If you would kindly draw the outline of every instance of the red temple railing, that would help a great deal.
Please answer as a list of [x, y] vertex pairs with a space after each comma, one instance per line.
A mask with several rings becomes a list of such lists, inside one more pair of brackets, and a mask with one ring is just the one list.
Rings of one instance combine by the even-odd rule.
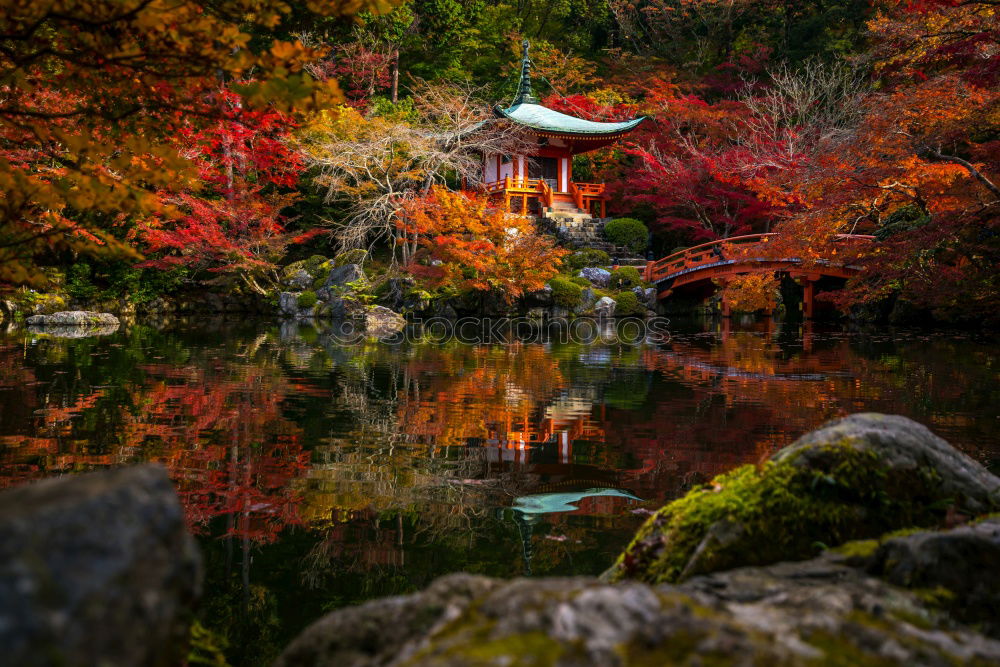
[[[675, 253], [646, 265], [644, 278], [648, 281], [656, 283], [699, 270], [719, 265], [755, 261], [743, 252], [750, 246], [766, 244], [772, 238], [779, 235], [773, 233], [738, 236], [701, 244]], [[853, 243], [874, 241], [874, 236], [850, 234], [841, 234], [836, 237], [838, 241]], [[802, 261], [796, 258], [767, 259], [772, 262], [798, 263]], [[739, 253], [732, 252], [737, 248], [741, 249]]]
[[506, 197], [508, 203], [521, 199], [523, 208], [527, 203], [527, 198], [537, 198], [542, 207], [551, 208], [555, 200], [570, 201], [580, 210], [589, 211], [592, 204], [596, 201], [601, 207], [601, 215], [603, 216], [606, 197], [605, 191], [606, 187], [603, 183], [570, 183], [566, 193], [556, 192], [545, 179], [513, 178], [508, 176], [501, 180], [483, 184], [483, 191], [489, 195]]

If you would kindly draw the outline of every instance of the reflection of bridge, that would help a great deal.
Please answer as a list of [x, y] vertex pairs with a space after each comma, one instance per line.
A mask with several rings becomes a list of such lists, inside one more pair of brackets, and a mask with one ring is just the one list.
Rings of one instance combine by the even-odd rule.
[[[781, 272], [791, 277], [803, 287], [803, 313], [806, 318], [813, 318], [815, 283], [825, 277], [845, 279], [857, 274], [858, 267], [840, 262], [832, 258], [836, 253], [835, 249], [830, 252], [831, 259], [821, 259], [807, 263], [797, 257], [775, 257], [767, 251], [766, 245], [776, 240], [778, 234], [754, 234], [716, 241], [695, 246], [648, 264], [645, 270], [645, 279], [656, 284], [659, 298], [664, 299], [682, 288], [707, 295], [714, 291], [716, 285], [724, 286], [728, 280], [738, 275]], [[863, 243], [870, 243], [874, 237], [861, 235], [843, 234], [836, 237], [836, 242], [854, 248]], [[729, 304], [723, 301], [723, 315], [729, 315]]]
[[856, 376], [852, 372], [844, 370], [817, 372], [759, 372], [723, 365], [700, 361], [694, 358], [665, 351], [657, 350], [654, 355], [664, 362], [663, 366], [676, 365], [688, 379], [693, 379], [696, 373], [701, 372], [706, 374], [732, 378], [762, 381], [788, 380], [793, 381], [822, 381], [834, 376], [851, 378]]

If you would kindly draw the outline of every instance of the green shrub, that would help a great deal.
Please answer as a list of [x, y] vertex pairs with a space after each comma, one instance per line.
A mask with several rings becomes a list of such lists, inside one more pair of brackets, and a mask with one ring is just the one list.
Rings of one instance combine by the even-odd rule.
[[91, 263], [77, 262], [69, 269], [65, 285], [66, 292], [73, 298], [84, 301], [114, 299], [126, 299], [133, 304], [141, 304], [175, 292], [187, 281], [188, 269], [184, 267], [168, 269], [135, 268], [134, 262], [117, 260], [111, 261], [97, 261]]
[[304, 291], [297, 298], [297, 303], [300, 308], [311, 308], [317, 303], [318, 297], [314, 291]]
[[567, 308], [574, 308], [580, 305], [582, 301], [582, 296], [583, 288], [570, 280], [563, 278], [557, 277], [552, 279], [549, 283], [553, 292], [553, 300], [556, 305]]
[[610, 264], [610, 259], [609, 254], [601, 250], [587, 248], [577, 251], [563, 259], [563, 264], [564, 268], [573, 273], [587, 267], [606, 266]]
[[337, 255], [334, 259], [334, 267], [340, 267], [349, 264], [361, 264], [367, 256], [367, 251], [363, 249], [352, 249]]
[[421, 114], [416, 108], [412, 98], [406, 97], [402, 97], [394, 104], [389, 98], [382, 96], [372, 96], [370, 99], [370, 111], [372, 115], [413, 124], [418, 122], [421, 118]]
[[571, 282], [585, 288], [593, 286], [592, 284], [587, 278], [580, 276], [574, 276], [569, 278], [570, 282]]
[[630, 218], [619, 218], [608, 222], [604, 228], [605, 237], [613, 244], [625, 247], [637, 253], [645, 251], [648, 245], [649, 231], [645, 224], [638, 220]]
[[91, 282], [92, 268], [88, 263], [82, 262], [77, 262], [72, 265], [67, 272], [66, 289], [67, 294], [75, 299], [82, 300], [88, 300], [93, 298], [99, 292], [99, 288]]
[[616, 302], [615, 316], [640, 316], [645, 314], [645, 307], [640, 303], [636, 294], [630, 291], [623, 291], [611, 296]]
[[609, 287], [616, 289], [627, 289], [632, 287], [641, 286], [643, 283], [642, 276], [635, 267], [627, 266], [616, 269], [611, 272]]

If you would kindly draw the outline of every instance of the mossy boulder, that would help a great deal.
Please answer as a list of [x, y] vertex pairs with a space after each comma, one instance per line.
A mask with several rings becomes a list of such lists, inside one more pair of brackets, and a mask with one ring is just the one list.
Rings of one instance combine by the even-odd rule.
[[606, 251], [590, 248], [586, 248], [577, 251], [566, 257], [562, 261], [564, 269], [570, 272], [574, 273], [586, 267], [602, 267], [610, 264], [610, 257]]
[[299, 308], [312, 308], [316, 304], [318, 299], [316, 293], [312, 291], [306, 291], [301, 293], [297, 297], [297, 304]]
[[399, 332], [406, 326], [406, 321], [403, 316], [389, 309], [382, 306], [375, 306], [365, 311], [365, 329], [367, 334], [380, 338], [390, 337]]
[[927, 604], [946, 610], [958, 620], [978, 627], [985, 633], [995, 638], [1000, 638], [1000, 560], [1000, 516], [995, 516], [947, 531], [915, 531], [885, 537], [877, 541], [869, 556], [860, 561], [868, 573], [896, 585], [917, 591]]
[[421, 593], [378, 600], [332, 612], [305, 630], [280, 656], [274, 667], [325, 667], [467, 665], [609, 666], [694, 665], [915, 665], [988, 664], [1000, 658], [1000, 643], [953, 623], [946, 615], [924, 607], [921, 597], [822, 557], [810, 561], [744, 569], [697, 578], [682, 586], [652, 586], [637, 582], [607, 584], [593, 578], [536, 578], [507, 581], [457, 573], [437, 580]]
[[65, 310], [67, 304], [66, 300], [62, 295], [54, 293], [41, 293], [30, 290], [16, 291], [11, 295], [11, 299], [17, 310], [29, 315], [48, 315], [57, 313]]
[[[878, 527], [937, 521], [996, 504], [999, 480], [922, 427], [904, 418], [864, 414], [833, 422], [803, 438], [764, 465], [743, 467], [661, 510], [630, 548], [629, 557], [647, 566], [638, 580], [611, 583], [588, 577], [500, 580], [463, 574], [440, 578], [423, 591], [334, 611], [307, 628], [282, 654], [275, 667], [389, 665], [670, 665], [674, 664], [887, 665], [1000, 664], [996, 619], [998, 581], [994, 566], [1000, 556], [1000, 519], [992, 517], [949, 531], [896, 530], [886, 536]], [[822, 542], [864, 537], [806, 560], [790, 561], [823, 548]], [[733, 564], [780, 559], [786, 562], [708, 572]], [[662, 583], [671, 577], [683, 583]]]
[[349, 289], [351, 284], [357, 284], [367, 282], [367, 278], [365, 273], [361, 266], [357, 264], [346, 264], [338, 267], [331, 270], [325, 281], [325, 286], [334, 288]]
[[286, 286], [298, 290], [304, 290], [317, 285], [322, 286], [330, 272], [334, 267], [334, 260], [330, 260], [320, 255], [313, 255], [307, 259], [294, 262], [282, 268], [282, 283]]
[[333, 267], [341, 267], [350, 264], [362, 264], [367, 257], [368, 254], [366, 250], [362, 249], [351, 249], [337, 255], [333, 261]]
[[747, 465], [725, 474], [660, 509], [645, 524], [605, 576], [611, 580], [636, 579], [652, 583], [678, 582], [698, 574], [745, 566], [808, 558], [825, 548], [853, 540], [876, 537], [899, 528], [940, 525], [948, 513], [979, 514], [1000, 506], [1000, 479], [919, 424], [903, 417], [864, 413], [831, 422], [786, 447], [761, 466]]
[[34, 315], [27, 318], [25, 323], [30, 327], [44, 328], [49, 327], [117, 327], [120, 323], [117, 317], [109, 313], [90, 311], [63, 311], [45, 315]]

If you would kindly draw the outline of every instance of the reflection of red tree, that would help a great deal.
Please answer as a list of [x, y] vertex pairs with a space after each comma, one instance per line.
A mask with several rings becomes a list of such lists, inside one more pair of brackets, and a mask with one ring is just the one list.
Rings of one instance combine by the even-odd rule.
[[141, 403], [143, 409], [125, 423], [125, 442], [143, 446], [147, 460], [160, 461], [170, 469], [193, 530], [202, 529], [212, 517], [228, 516], [227, 533], [261, 541], [272, 541], [286, 524], [298, 523], [299, 496], [289, 485], [308, 468], [308, 453], [303, 452], [296, 427], [281, 416], [281, 404], [288, 390], [282, 374], [253, 366], [213, 368], [151, 365], [143, 368], [147, 376]]
[[21, 431], [24, 423], [28, 422], [37, 405], [36, 397], [31, 388], [37, 384], [37, 380], [32, 369], [24, 365], [24, 353], [20, 345], [8, 345], [0, 344], [0, 403], [4, 407], [0, 412], [0, 433], [11, 433]]
[[168, 469], [183, 503], [191, 530], [202, 531], [213, 517], [227, 516], [226, 534], [257, 541], [273, 541], [284, 526], [299, 522], [299, 496], [290, 484], [308, 468], [309, 453], [302, 451], [297, 428], [281, 415], [281, 404], [288, 391], [282, 373], [251, 365], [181, 366], [151, 365], [141, 368], [147, 376], [142, 385], [128, 385], [130, 408], [115, 407], [124, 418], [112, 448], [94, 448], [82, 430], [88, 412], [97, 411], [109, 400], [106, 389], [97, 388], [57, 407], [45, 409], [31, 436], [6, 436], [0, 442], [6, 449], [0, 470], [0, 487], [61, 473], [92, 469], [141, 461], [162, 462]]

